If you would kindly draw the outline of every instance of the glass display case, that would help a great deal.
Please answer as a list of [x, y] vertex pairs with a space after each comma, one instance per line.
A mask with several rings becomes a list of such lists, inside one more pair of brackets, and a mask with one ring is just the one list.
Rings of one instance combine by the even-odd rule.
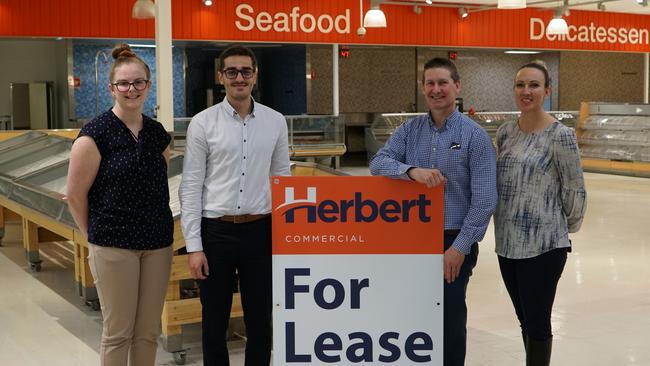
[[[369, 128], [366, 128], [365, 136], [366, 148], [369, 160], [381, 149], [397, 127], [409, 119], [425, 113], [386, 113], [378, 116]], [[467, 116], [480, 125], [486, 130], [493, 140], [496, 136], [496, 132], [499, 126], [503, 123], [510, 120], [514, 120], [518, 118], [520, 112], [478, 112]], [[550, 111], [549, 113], [559, 121], [568, 126], [574, 128], [578, 119], [579, 115], [577, 111]]]
[[32, 141], [46, 137], [47, 135], [46, 133], [39, 131], [29, 131], [14, 137], [0, 142], [0, 152], [7, 150], [30, 141]]
[[[285, 117], [287, 123], [288, 133], [289, 153], [291, 158], [338, 158], [346, 152], [345, 139], [345, 125], [341, 116], [323, 115], [299, 115], [293, 116], [289, 115]], [[192, 118], [174, 118], [174, 148], [180, 150], [184, 150], [187, 129]]]
[[66, 182], [68, 167], [68, 159], [35, 171], [15, 179], [6, 195], [10, 199], [26, 207], [31, 208], [71, 227], [76, 227], [73, 219], [68, 209], [65, 199]]
[[650, 105], [644, 104], [622, 104], [600, 103], [589, 103], [583, 110], [584, 117], [577, 131], [582, 159], [595, 159], [628, 162], [650, 163]]
[[26, 139], [17, 143], [12, 142], [15, 139], [23, 139], [22, 135], [4, 141], [7, 145], [12, 144], [14, 145], [0, 151], [0, 175], [15, 177], [39, 167], [34, 165], [51, 164], [59, 160], [64, 156], [66, 151], [69, 153], [72, 141], [62, 137], [48, 135], [42, 138]]
[[365, 129], [365, 141], [368, 163], [376, 153], [383, 147], [394, 131], [398, 127], [409, 119], [426, 114], [424, 113], [384, 113], [377, 116], [370, 126]]
[[[0, 194], [22, 205], [44, 214], [71, 227], [76, 226], [69, 211], [65, 200], [66, 184], [70, 151], [73, 141], [71, 139], [43, 134], [43, 136], [30, 132], [4, 141], [2, 145], [12, 146], [12, 148], [0, 150]], [[180, 206], [178, 195], [183, 163], [183, 155], [178, 152], [172, 152], [168, 171], [169, 183], [170, 207], [175, 218], [180, 217]]]
[[345, 143], [345, 127], [341, 116], [321, 115], [301, 115], [299, 116], [285, 116], [287, 123], [288, 131], [289, 153], [291, 158], [312, 157], [338, 157], [344, 154], [346, 150]]
[[14, 181], [18, 178], [32, 173], [63, 161], [67, 160], [69, 155], [72, 144], [72, 140], [61, 137], [48, 135], [41, 137], [31, 139], [19, 136], [3, 141], [8, 145], [13, 145], [11, 147], [0, 151], [0, 194], [4, 195], [8, 197]]
[[[12, 200], [45, 214], [71, 227], [76, 227], [73, 218], [69, 212], [65, 198], [67, 186], [68, 159], [17, 178], [12, 182], [10, 190], [5, 195]], [[170, 161], [170, 166], [168, 170], [168, 179], [170, 199], [170, 206], [174, 218], [180, 217], [180, 204], [178, 196], [178, 190], [181, 178], [183, 155], [177, 152], [173, 152]]]
[[[0, 194], [14, 201], [72, 227], [76, 226], [69, 212], [65, 198], [70, 149], [73, 141], [67, 138], [39, 133], [29, 132], [4, 141], [1, 146], [11, 146], [11, 148], [0, 150]], [[334, 128], [334, 119], [320, 118], [302, 118], [291, 119], [294, 132], [292, 141], [294, 147], [315, 148], [333, 145], [343, 137]], [[173, 151], [170, 160], [168, 179], [170, 206], [174, 219], [180, 218], [180, 205], [178, 192], [182, 176], [183, 152]], [[298, 167], [303, 170], [308, 166], [318, 171], [318, 174], [335, 175], [335, 171], [321, 165], [311, 163], [292, 163], [292, 169]]]

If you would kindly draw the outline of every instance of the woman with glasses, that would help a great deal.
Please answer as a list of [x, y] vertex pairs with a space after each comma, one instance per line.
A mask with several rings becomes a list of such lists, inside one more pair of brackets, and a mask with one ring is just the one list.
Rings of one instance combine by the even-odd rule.
[[521, 113], [519, 119], [502, 124], [497, 131], [497, 173], [498, 205], [494, 216], [496, 247], [501, 274], [515, 309], [521, 328], [526, 354], [526, 366], [546, 366], [550, 365], [552, 342], [551, 315], [558, 282], [563, 271], [571, 245], [568, 234], [577, 232], [581, 226], [586, 206], [586, 193], [578, 148], [574, 131], [560, 123], [543, 109], [544, 99], [549, 96], [551, 91], [548, 71], [542, 63], [532, 62], [521, 67], [516, 74], [514, 85], [515, 101]]
[[170, 209], [167, 176], [170, 153], [170, 137], [160, 123], [142, 114], [144, 105], [151, 87], [149, 66], [125, 44], [119, 44], [112, 51], [114, 62], [111, 68], [108, 87], [115, 100], [113, 107], [95, 118], [82, 128], [72, 148], [67, 179], [67, 196], [70, 210], [78, 227], [89, 243], [89, 263], [97, 289], [103, 317], [103, 329], [100, 351], [101, 366], [141, 366], [154, 365], [160, 326], [160, 319], [171, 267], [173, 232], [173, 221]]

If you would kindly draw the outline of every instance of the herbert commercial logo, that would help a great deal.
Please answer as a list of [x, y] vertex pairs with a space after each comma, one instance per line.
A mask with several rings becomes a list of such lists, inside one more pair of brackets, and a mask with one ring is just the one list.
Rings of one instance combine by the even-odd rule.
[[[274, 247], [274, 254], [294, 252], [297, 246], [302, 246], [303, 253], [320, 250], [324, 254], [331, 250], [329, 243], [341, 244], [337, 249], [349, 254], [364, 252], [396, 252], [395, 243], [405, 243], [414, 254], [427, 250], [423, 243], [429, 242], [420, 236], [414, 234], [417, 230], [426, 229], [442, 223], [442, 190], [424, 190], [411, 182], [378, 177], [315, 177], [311, 179], [319, 184], [307, 184], [302, 177], [277, 177], [273, 186], [273, 231], [274, 243], [284, 243]], [[392, 192], [400, 192], [398, 200]]]
[[426, 199], [425, 194], [419, 194], [416, 199], [398, 201], [390, 199], [380, 202], [364, 198], [361, 192], [353, 192], [353, 199], [342, 199], [337, 201], [329, 199], [317, 203], [317, 187], [307, 187], [307, 198], [295, 200], [295, 187], [285, 187], [285, 202], [275, 209], [284, 211], [285, 223], [295, 223], [296, 211], [306, 211], [306, 222], [313, 223], [320, 221], [326, 223], [343, 222], [373, 222], [378, 219], [388, 223], [393, 223], [398, 221], [409, 222], [412, 216], [416, 216], [420, 222], [430, 222], [431, 218], [427, 213], [427, 208], [431, 206], [431, 200]]

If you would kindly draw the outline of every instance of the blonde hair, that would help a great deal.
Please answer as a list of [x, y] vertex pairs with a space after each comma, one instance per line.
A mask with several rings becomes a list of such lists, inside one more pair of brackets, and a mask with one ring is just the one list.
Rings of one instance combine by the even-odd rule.
[[109, 82], [114, 83], [114, 76], [116, 68], [123, 65], [123, 64], [132, 63], [140, 64], [144, 69], [146, 74], [147, 81], [151, 79], [151, 73], [148, 65], [139, 57], [132, 50], [128, 44], [122, 43], [115, 46], [112, 51], [112, 56], [115, 61], [113, 63], [110, 70], [109, 78]]

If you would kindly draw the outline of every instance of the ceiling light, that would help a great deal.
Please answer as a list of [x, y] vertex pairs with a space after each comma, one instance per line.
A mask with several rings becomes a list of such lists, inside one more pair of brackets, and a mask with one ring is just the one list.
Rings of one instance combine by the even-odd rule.
[[526, 8], [526, 0], [498, 0], [497, 7], [500, 9], [517, 9]]
[[429, 5], [432, 5], [433, 1], [434, 0], [425, 0], [425, 3]]
[[547, 35], [568, 35], [569, 31], [567, 22], [562, 18], [562, 9], [558, 8], [553, 19], [549, 23], [546, 32]]
[[380, 10], [378, 5], [371, 8], [366, 14], [364, 18], [364, 27], [369, 28], [377, 28], [386, 27], [387, 25], [386, 19], [385, 15], [382, 10]]
[[156, 12], [156, 7], [152, 0], [136, 0], [132, 8], [132, 18], [139, 19], [146, 19], [155, 18]]
[[597, 9], [601, 11], [606, 11], [606, 8], [603, 2], [599, 2], [597, 5]]
[[541, 53], [541, 51], [527, 50], [506, 50], [508, 51], [504, 51], [504, 53], [509, 54], [537, 54]]
[[648, 5], [648, 1], [646, 0], [636, 0], [639, 5], [644, 6], [644, 7]]
[[462, 7], [458, 9], [459, 13], [462, 19], [468, 17], [469, 14], [466, 8]]
[[209, 6], [210, 6], [214, 3], [213, 2], [212, 0], [203, 0], [204, 4], [204, 5]]

